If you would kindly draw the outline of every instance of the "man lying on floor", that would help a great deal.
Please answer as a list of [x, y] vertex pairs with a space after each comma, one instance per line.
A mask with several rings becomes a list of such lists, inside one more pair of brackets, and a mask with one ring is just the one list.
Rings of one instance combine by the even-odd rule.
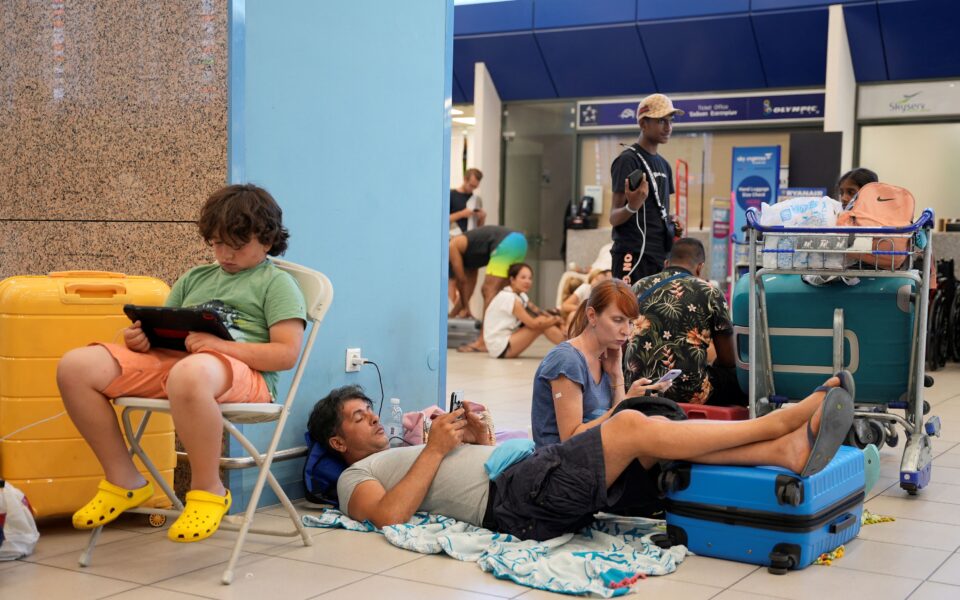
[[461, 409], [434, 419], [427, 445], [391, 449], [370, 399], [356, 386], [335, 389], [315, 406], [309, 420], [310, 434], [342, 456], [348, 467], [340, 476], [337, 487], [341, 510], [357, 521], [370, 521], [378, 527], [406, 523], [417, 510], [438, 514], [524, 539], [546, 540], [567, 533], [575, 533], [592, 522], [594, 514], [621, 500], [626, 485], [620, 474], [636, 459], [647, 470], [662, 460], [685, 460], [697, 463], [782, 466], [806, 477], [820, 471], [830, 462], [853, 422], [852, 377], [843, 371], [795, 405], [749, 421], [713, 422], [698, 420], [676, 422], [647, 417], [634, 410], [621, 411], [602, 424], [556, 445], [545, 446], [528, 455], [511, 456], [508, 446], [491, 447], [485, 426], [475, 413]]

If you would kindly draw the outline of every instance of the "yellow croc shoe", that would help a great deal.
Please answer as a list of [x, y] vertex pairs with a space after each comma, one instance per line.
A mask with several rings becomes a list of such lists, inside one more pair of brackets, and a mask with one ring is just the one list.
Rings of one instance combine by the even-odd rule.
[[91, 529], [102, 526], [114, 520], [124, 511], [138, 506], [154, 496], [154, 489], [149, 481], [145, 486], [132, 490], [125, 489], [103, 480], [98, 485], [98, 492], [89, 502], [73, 514], [72, 521], [74, 527], [78, 529]]
[[194, 542], [209, 538], [219, 527], [222, 519], [229, 509], [233, 500], [228, 489], [224, 497], [200, 490], [193, 490], [187, 493], [184, 511], [168, 531], [169, 539], [176, 542]]

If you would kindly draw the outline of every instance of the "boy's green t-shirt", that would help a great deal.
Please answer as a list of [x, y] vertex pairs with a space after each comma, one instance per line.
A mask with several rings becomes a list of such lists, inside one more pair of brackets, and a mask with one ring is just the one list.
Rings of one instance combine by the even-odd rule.
[[[176, 281], [166, 301], [168, 307], [200, 307], [217, 311], [236, 342], [264, 343], [269, 341], [269, 327], [288, 318], [306, 320], [305, 301], [296, 280], [267, 259], [255, 267], [233, 274], [227, 273], [216, 263], [194, 267]], [[276, 399], [276, 384], [278, 377], [277, 372], [261, 372], [271, 394]]]

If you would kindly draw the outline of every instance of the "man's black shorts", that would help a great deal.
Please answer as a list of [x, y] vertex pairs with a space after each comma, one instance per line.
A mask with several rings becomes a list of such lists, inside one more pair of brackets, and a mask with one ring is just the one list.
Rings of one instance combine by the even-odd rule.
[[[594, 514], [622, 504], [636, 504], [650, 498], [626, 499], [624, 495], [628, 488], [636, 493], [650, 494], [650, 486], [627, 486], [627, 477], [622, 476], [607, 490], [600, 427], [595, 427], [562, 443], [541, 447], [531, 456], [508, 468], [495, 482], [488, 512], [490, 522], [498, 531], [511, 534], [522, 539], [546, 540], [568, 533], [575, 533], [592, 523]], [[632, 477], [647, 475], [637, 463], [630, 471]]]

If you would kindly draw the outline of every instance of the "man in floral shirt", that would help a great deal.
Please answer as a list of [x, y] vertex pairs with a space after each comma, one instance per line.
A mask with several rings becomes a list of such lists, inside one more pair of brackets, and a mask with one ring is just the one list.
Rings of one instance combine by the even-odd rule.
[[[736, 378], [734, 336], [726, 302], [721, 292], [700, 277], [705, 261], [705, 251], [701, 242], [693, 238], [684, 238], [675, 242], [663, 272], [643, 278], [632, 287], [640, 306], [640, 313], [624, 352], [625, 383], [628, 388], [633, 381], [645, 377], [655, 381], [671, 369], [681, 369], [682, 373], [664, 395], [678, 402], [721, 405], [746, 405], [747, 397], [740, 389]], [[708, 364], [708, 350], [712, 342], [717, 356], [712, 364]]]

